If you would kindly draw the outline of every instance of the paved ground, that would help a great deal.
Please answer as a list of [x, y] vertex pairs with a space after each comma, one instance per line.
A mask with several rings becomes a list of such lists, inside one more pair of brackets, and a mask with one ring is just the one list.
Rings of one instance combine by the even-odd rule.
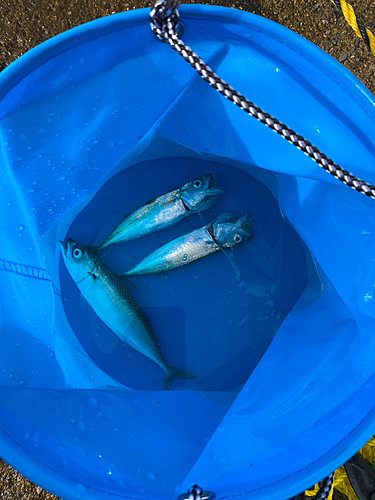
[[[319, 46], [343, 64], [351, 71], [368, 87], [371, 92], [375, 93], [375, 59], [363, 42], [358, 39], [343, 17], [329, 0], [211, 0], [203, 3], [222, 5], [252, 12], [273, 20], [300, 34]], [[83, 23], [113, 13], [152, 5], [146, 0], [68, 0], [0, 0], [0, 69], [35, 45], [56, 34]], [[371, 0], [352, 2], [356, 13], [375, 35], [375, 3]]]
[[[273, 20], [300, 34], [320, 47], [347, 67], [371, 92], [375, 94], [375, 58], [349, 27], [343, 17], [329, 0], [213, 0], [204, 2], [187, 2], [191, 3], [207, 3], [235, 8], [255, 13]], [[151, 2], [142, 0], [0, 0], [0, 70], [29, 49], [56, 34], [93, 19], [131, 9], [150, 6]], [[51, 500], [55, 498], [23, 478], [0, 460], [0, 500], [6, 500]], [[373, 0], [362, 0], [362, 2], [351, 2], [357, 14], [368, 28], [375, 34], [375, 6]]]

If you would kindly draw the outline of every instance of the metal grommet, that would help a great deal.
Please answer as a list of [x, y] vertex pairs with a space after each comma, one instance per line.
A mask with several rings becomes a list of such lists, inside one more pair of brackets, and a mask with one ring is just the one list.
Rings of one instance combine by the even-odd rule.
[[190, 488], [189, 489], [187, 493], [182, 494], [177, 497], [177, 500], [210, 500], [214, 498], [215, 496], [214, 492], [209, 491], [205, 491], [197, 485], [195, 485]]

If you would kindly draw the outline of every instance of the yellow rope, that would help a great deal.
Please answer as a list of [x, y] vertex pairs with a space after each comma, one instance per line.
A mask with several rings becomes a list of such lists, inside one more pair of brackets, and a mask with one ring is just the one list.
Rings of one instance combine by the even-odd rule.
[[[356, 500], [357, 496], [352, 488], [344, 467], [342, 466], [334, 472], [333, 487], [327, 500], [332, 500], [333, 496], [333, 490], [336, 489], [345, 495], [350, 500]], [[330, 0], [339, 10], [341, 10], [347, 22], [355, 32], [358, 37], [363, 39], [358, 23], [358, 19], [354, 11], [353, 7], [344, 0]], [[358, 451], [360, 455], [375, 468], [375, 436]], [[362, 25], [362, 29], [366, 32], [370, 49], [374, 56], [375, 54], [375, 37], [370, 30], [364, 27], [362, 22], [360, 21]], [[308, 497], [314, 497], [320, 488], [320, 484], [316, 484], [310, 489], [305, 491], [305, 495]], [[367, 40], [364, 40], [367, 46]]]
[[[336, 489], [345, 495], [350, 500], [356, 500], [357, 496], [352, 488], [349, 480], [346, 473], [344, 466], [342, 466], [336, 470], [334, 474], [333, 485], [328, 500], [332, 500], [333, 494], [333, 490]], [[375, 458], [375, 436], [358, 451], [362, 458], [374, 466]], [[312, 488], [305, 491], [305, 496], [310, 497], [315, 496], [320, 487], [318, 483]]]
[[[344, 466], [342, 466], [334, 472], [333, 486], [327, 500], [332, 500], [333, 496], [333, 490], [336, 489], [345, 495], [350, 500], [356, 500], [356, 496], [351, 486], [345, 470]], [[319, 484], [316, 484], [312, 489], [305, 491], [305, 495], [309, 497], [315, 496], [319, 489]]]
[[368, 462], [374, 467], [375, 457], [375, 436], [374, 436], [365, 444], [359, 451], [360, 455]]
[[[333, 496], [333, 490], [336, 489], [345, 495], [350, 500], [356, 500], [357, 496], [352, 488], [344, 467], [342, 466], [334, 472], [333, 487], [327, 500], [332, 500]], [[363, 39], [358, 23], [357, 17], [352, 6], [344, 0], [330, 0], [339, 10], [341, 10], [346, 20], [358, 37]], [[375, 436], [358, 451], [360, 455], [375, 468]], [[363, 28], [367, 35], [370, 49], [374, 56], [375, 54], [375, 37], [370, 30], [364, 27], [362, 22]], [[316, 495], [320, 487], [320, 484], [315, 484], [313, 487], [305, 491], [305, 496], [312, 497]], [[364, 40], [366, 44], [366, 46], [368, 41]]]
[[[330, 0], [337, 7], [340, 5], [342, 12], [346, 20], [351, 27], [355, 32], [358, 37], [363, 39], [361, 32], [358, 25], [357, 17], [354, 11], [353, 7], [344, 0]], [[369, 47], [374, 56], [375, 54], [375, 38], [371, 31], [364, 27], [366, 33], [368, 38]], [[367, 46], [367, 42], [365, 39], [366, 44]]]
[[315, 496], [319, 489], [319, 484], [315, 484], [313, 488], [310, 489], [305, 491], [305, 495], [309, 497]]

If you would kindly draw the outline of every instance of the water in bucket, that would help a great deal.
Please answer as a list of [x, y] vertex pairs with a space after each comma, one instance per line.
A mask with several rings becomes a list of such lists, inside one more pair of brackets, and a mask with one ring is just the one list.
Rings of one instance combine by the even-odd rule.
[[[282, 214], [276, 196], [266, 185], [250, 175], [248, 165], [228, 165], [219, 160], [179, 157], [163, 158], [163, 144], [155, 140], [152, 145], [154, 151], [160, 148], [156, 159], [124, 168], [111, 164], [111, 153], [124, 146], [129, 125], [129, 107], [124, 104], [124, 94], [117, 86], [122, 79], [122, 64], [76, 83], [77, 67], [69, 64], [65, 77], [73, 82], [56, 95], [47, 94], [17, 109], [4, 120], [3, 142], [5, 151], [10, 157], [24, 199], [31, 208], [38, 231], [52, 233], [66, 213], [86, 197], [96, 178], [117, 167], [118, 173], [101, 182], [90, 202], [70, 222], [66, 233], [59, 236], [63, 240], [69, 237], [83, 245], [100, 245], [124, 217], [154, 198], [179, 187], [199, 176], [212, 173], [218, 187], [225, 191], [209, 210], [187, 217], [174, 226], [126, 243], [105, 247], [100, 256], [108, 267], [119, 274], [128, 270], [151, 252], [177, 237], [210, 223], [223, 212], [246, 213], [250, 214], [254, 237], [231, 250], [221, 251], [181, 268], [157, 275], [133, 277], [132, 281], [136, 288], [131, 293], [149, 320], [168, 363], [196, 375], [194, 380], [175, 380], [173, 387], [202, 391], [224, 406], [229, 406], [261, 358], [280, 326], [308, 284], [306, 265], [306, 249], [295, 231]], [[80, 293], [61, 258], [59, 269], [61, 299], [70, 327], [88, 355], [103, 371], [130, 389], [162, 389], [163, 373], [159, 366], [121, 341], [99, 318], [85, 300], [80, 300]], [[49, 240], [47, 246], [56, 245], [57, 232], [54, 240]], [[51, 140], [56, 145], [52, 155], [49, 147]], [[81, 69], [87, 62], [80, 58]]]
[[[131, 293], [150, 321], [165, 357], [171, 364], [195, 374], [196, 380], [176, 380], [173, 386], [218, 393], [214, 399], [225, 405], [230, 404], [249, 376], [277, 331], [280, 324], [292, 308], [307, 285], [305, 249], [299, 238], [282, 215], [275, 199], [269, 190], [254, 178], [240, 170], [216, 162], [181, 158], [168, 158], [140, 164], [125, 170], [107, 182], [70, 227], [67, 236], [85, 245], [101, 243], [126, 215], [160, 193], [167, 192], [206, 171], [212, 172], [219, 186], [225, 187], [225, 192], [210, 210], [187, 218], [170, 228], [126, 243], [107, 247], [102, 251], [102, 259], [109, 267], [119, 274], [129, 269], [151, 252], [174, 239], [211, 222], [222, 212], [252, 212], [255, 237], [231, 250], [221, 251], [180, 268], [163, 273], [130, 278], [137, 288]], [[62, 300], [69, 321], [78, 338], [91, 357], [102, 369], [127, 386], [137, 389], [162, 389], [163, 372], [157, 365], [123, 343], [98, 319], [86, 302], [79, 303], [79, 293], [63, 263], [60, 268]]]
[[[174, 387], [184, 387], [209, 393], [220, 404], [229, 406], [249, 376], [285, 318], [307, 285], [306, 249], [295, 231], [284, 217], [272, 192], [262, 183], [244, 171], [244, 166], [238, 168], [209, 160], [179, 157], [154, 160], [127, 168], [102, 185], [90, 202], [71, 223], [66, 236], [85, 246], [100, 244], [126, 216], [150, 200], [168, 192], [205, 173], [212, 173], [217, 185], [225, 191], [208, 211], [189, 216], [174, 226], [132, 241], [107, 247], [100, 256], [108, 267], [120, 275], [151, 252], [177, 237], [210, 223], [222, 212], [250, 213], [254, 235], [252, 239], [230, 250], [221, 251], [178, 269], [160, 274], [131, 278], [136, 288], [131, 293], [150, 321], [168, 363], [194, 373], [196, 380], [175, 380]], [[102, 370], [126, 386], [135, 389], [162, 389], [163, 372], [157, 365], [121, 341], [99, 318], [85, 300], [80, 300], [80, 291], [74, 283], [61, 258], [60, 267], [61, 299], [71, 328], [89, 356]], [[26, 118], [17, 113], [8, 120], [9, 145], [22, 151], [22, 174], [27, 184], [35, 187], [25, 191], [28, 202], [37, 211], [49, 194], [38, 190], [36, 165], [43, 157], [44, 138], [53, 135], [59, 122], [58, 133], [69, 139], [70, 131], [57, 112], [49, 113], [50, 107], [39, 102], [33, 113], [35, 121], [41, 124], [38, 149], [34, 123], [25, 127]], [[66, 154], [60, 165], [51, 165], [47, 174], [56, 182], [66, 185], [68, 193], [74, 194], [79, 188], [76, 177], [71, 181], [68, 174], [79, 168]], [[39, 220], [41, 231], [53, 221], [66, 207], [66, 195], [52, 202], [46, 218]], [[91, 105], [87, 112], [87, 122], [92, 115]], [[27, 106], [22, 112], [31, 116]], [[85, 176], [95, 167], [94, 161]]]
[[[246, 212], [251, 214], [253, 238], [231, 249], [217, 252], [183, 267], [160, 274], [131, 277], [132, 282], [136, 287], [131, 293], [151, 323], [167, 362], [196, 376], [193, 380], [175, 379], [170, 391], [192, 391], [208, 400], [203, 407], [212, 424], [207, 428], [190, 426], [198, 441], [176, 473], [170, 475], [168, 461], [161, 467], [154, 436], [146, 443], [133, 429], [135, 416], [127, 416], [122, 424], [112, 412], [110, 420], [121, 437], [143, 443], [135, 460], [134, 451], [121, 458], [122, 470], [146, 487], [165, 492], [173, 490], [198, 453], [202, 451], [214, 429], [221, 420], [265, 352], [280, 326], [302, 295], [310, 293], [317, 298], [324, 290], [311, 255], [296, 232], [281, 212], [275, 189], [276, 175], [269, 187], [245, 171], [244, 165], [230, 165], [212, 159], [173, 157], [148, 161], [125, 168], [104, 183], [86, 206], [70, 219], [64, 236], [87, 246], [100, 244], [125, 216], [148, 201], [208, 172], [212, 173], [218, 187], [226, 190], [209, 210], [187, 217], [174, 226], [122, 244], [109, 246], [101, 252], [101, 258], [109, 268], [119, 274], [130, 268], [153, 250], [178, 237], [213, 221], [218, 214], [225, 212]], [[99, 389], [106, 387], [95, 372], [99, 369], [121, 385], [127, 405], [138, 404], [146, 414], [156, 405], [176, 405], [161, 394], [164, 374], [158, 365], [121, 341], [100, 319], [81, 296], [60, 255], [58, 259], [59, 287], [54, 289], [55, 300], [61, 302], [67, 322], [55, 332], [55, 343], [51, 350], [51, 360], [58, 356], [62, 341], [71, 342], [70, 335], [74, 335], [86, 355], [72, 354], [63, 363], [86, 364], [91, 385]], [[70, 423], [76, 432], [96, 428], [108, 411], [98, 397], [95, 390], [89, 390], [85, 397], [85, 416], [72, 413]], [[51, 253], [62, 234], [58, 224], [47, 219], [48, 229], [41, 239], [43, 248], [50, 246]], [[30, 372], [22, 378], [22, 386], [43, 385], [41, 373]], [[40, 194], [35, 190], [26, 194], [32, 207], [41, 203]], [[112, 473], [116, 459], [112, 458], [107, 467]], [[132, 389], [146, 391], [141, 399]], [[68, 401], [74, 401], [74, 394], [67, 392]], [[27, 166], [29, 160], [26, 152], [23, 161]], [[11, 384], [21, 384], [15, 376]], [[140, 423], [147, 417], [137, 415]], [[22, 344], [22, 340], [15, 338], [13, 342]], [[143, 461], [143, 452], [149, 457]]]

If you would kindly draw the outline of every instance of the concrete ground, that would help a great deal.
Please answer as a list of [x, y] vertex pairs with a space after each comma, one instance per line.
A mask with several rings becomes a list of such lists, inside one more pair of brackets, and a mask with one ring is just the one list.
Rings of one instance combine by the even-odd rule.
[[[266, 17], [291, 29], [317, 45], [348, 68], [371, 92], [375, 94], [375, 58], [346, 22], [343, 16], [329, 0], [212, 0], [205, 2], [186, 2], [221, 5], [251, 12]], [[144, 0], [0, 0], [0, 71], [15, 59], [31, 48], [56, 34], [88, 21], [122, 11], [151, 6], [152, 2]], [[24, 478], [0, 460], [0, 500], [6, 500], [51, 500], [56, 498]], [[375, 8], [373, 0], [351, 1], [357, 15], [375, 35]]]

